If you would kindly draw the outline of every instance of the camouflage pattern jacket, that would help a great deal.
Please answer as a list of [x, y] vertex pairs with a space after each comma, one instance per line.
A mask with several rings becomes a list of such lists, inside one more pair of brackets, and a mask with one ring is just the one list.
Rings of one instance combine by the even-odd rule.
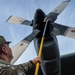
[[26, 72], [34, 66], [35, 65], [31, 62], [30, 61], [19, 65], [12, 65], [8, 63], [3, 60], [0, 59], [0, 75], [26, 75]]

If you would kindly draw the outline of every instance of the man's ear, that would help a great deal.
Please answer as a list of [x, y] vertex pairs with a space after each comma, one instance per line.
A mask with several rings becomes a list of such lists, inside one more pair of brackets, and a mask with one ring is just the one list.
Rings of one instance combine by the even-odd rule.
[[7, 49], [4, 47], [2, 47], [2, 52], [6, 54], [7, 54]]

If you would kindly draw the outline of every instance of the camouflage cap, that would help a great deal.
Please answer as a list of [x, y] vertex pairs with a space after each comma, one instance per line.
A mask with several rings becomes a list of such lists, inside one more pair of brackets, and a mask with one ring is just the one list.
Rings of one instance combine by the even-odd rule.
[[6, 41], [6, 39], [2, 36], [0, 36], [0, 45], [4, 43], [9, 43], [7, 44], [12, 43], [10, 41]]

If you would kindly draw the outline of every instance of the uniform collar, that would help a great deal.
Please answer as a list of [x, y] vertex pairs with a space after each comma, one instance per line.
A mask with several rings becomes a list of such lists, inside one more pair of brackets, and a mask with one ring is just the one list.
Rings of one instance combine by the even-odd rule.
[[0, 58], [0, 63], [9, 65], [10, 63], [7, 62], [1, 59]]

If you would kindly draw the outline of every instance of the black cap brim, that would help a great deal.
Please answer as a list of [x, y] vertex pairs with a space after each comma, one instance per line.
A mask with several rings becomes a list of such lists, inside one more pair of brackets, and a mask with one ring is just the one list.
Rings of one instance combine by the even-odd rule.
[[10, 42], [6, 41], [5, 43], [10, 44], [12, 42], [8, 41]]

